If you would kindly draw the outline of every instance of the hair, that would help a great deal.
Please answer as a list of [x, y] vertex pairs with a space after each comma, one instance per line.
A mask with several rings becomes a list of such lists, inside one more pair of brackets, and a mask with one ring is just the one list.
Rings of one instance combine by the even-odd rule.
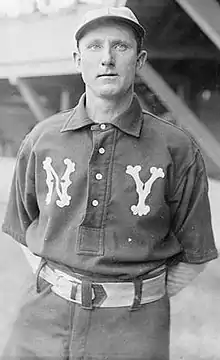
[[137, 44], [137, 54], [139, 54], [143, 48], [143, 39], [138, 33], [134, 32]]

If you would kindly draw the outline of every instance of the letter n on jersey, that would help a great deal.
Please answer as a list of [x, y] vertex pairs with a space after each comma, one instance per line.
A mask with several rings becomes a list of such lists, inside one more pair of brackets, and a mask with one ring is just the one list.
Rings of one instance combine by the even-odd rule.
[[51, 157], [46, 157], [44, 161], [43, 162], [43, 167], [46, 172], [47, 177], [46, 178], [46, 183], [48, 188], [48, 192], [45, 200], [47, 205], [50, 204], [54, 188], [54, 186], [56, 191], [59, 198], [56, 202], [57, 205], [62, 208], [62, 207], [67, 206], [70, 204], [71, 196], [67, 194], [68, 187], [69, 187], [72, 182], [70, 179], [70, 174], [74, 172], [75, 172], [75, 163], [71, 161], [71, 160], [67, 158], [63, 160], [63, 161], [66, 166], [63, 176], [62, 176], [60, 180], [59, 177], [54, 169], [52, 165], [52, 161]]

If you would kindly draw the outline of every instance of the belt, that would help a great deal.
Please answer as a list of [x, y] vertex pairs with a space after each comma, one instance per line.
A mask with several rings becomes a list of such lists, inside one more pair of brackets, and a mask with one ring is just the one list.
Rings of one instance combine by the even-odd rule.
[[[76, 303], [85, 308], [102, 307], [127, 307], [125, 306], [137, 307], [143, 304], [150, 303], [160, 299], [165, 295], [166, 291], [165, 283], [166, 275], [165, 268], [163, 272], [156, 276], [143, 280], [136, 280], [129, 282], [106, 282], [100, 283], [77, 278], [69, 275], [57, 269], [52, 269], [46, 264], [40, 269], [39, 276], [52, 285], [51, 289], [54, 293], [71, 302]], [[84, 297], [87, 289], [91, 289], [91, 297], [90, 302]]]

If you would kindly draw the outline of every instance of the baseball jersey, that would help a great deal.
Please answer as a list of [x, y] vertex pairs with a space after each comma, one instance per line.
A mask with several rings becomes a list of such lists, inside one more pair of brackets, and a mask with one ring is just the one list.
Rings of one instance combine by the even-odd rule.
[[25, 245], [35, 254], [55, 263], [60, 264], [80, 273], [97, 275], [115, 279], [129, 279], [146, 274], [161, 265], [173, 262], [202, 263], [218, 257], [214, 241], [211, 220], [207, 178], [203, 160], [198, 145], [186, 132], [176, 126], [141, 109], [138, 99], [135, 94], [129, 109], [110, 122], [96, 123], [89, 118], [86, 111], [84, 94], [75, 108], [68, 111], [61, 112], [38, 124], [25, 138], [18, 153], [12, 187], [5, 218], [2, 229], [16, 240]]

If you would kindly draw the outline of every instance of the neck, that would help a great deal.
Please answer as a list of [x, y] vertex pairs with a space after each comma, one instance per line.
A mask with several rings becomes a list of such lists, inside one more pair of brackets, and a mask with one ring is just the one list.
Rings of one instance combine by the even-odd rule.
[[86, 91], [86, 110], [88, 115], [93, 121], [98, 123], [109, 122], [114, 118], [118, 116], [127, 110], [130, 106], [131, 102], [133, 98], [133, 91], [130, 92], [122, 97], [117, 97], [113, 99], [110, 99], [102, 97], [98, 97], [91, 92], [90, 91]]

